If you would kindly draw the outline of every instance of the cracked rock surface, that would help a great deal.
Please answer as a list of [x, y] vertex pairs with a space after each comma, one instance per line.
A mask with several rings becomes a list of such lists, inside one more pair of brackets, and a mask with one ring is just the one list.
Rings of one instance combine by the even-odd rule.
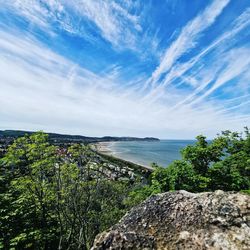
[[119, 223], [114, 226], [109, 230], [98, 235], [91, 250], [111, 249], [115, 250], [122, 249], [188, 249], [196, 250], [207, 249], [227, 249], [232, 250], [243, 249], [250, 250], [250, 196], [234, 192], [224, 192], [219, 190], [214, 192], [201, 193], [195, 194], [184, 191], [169, 192], [153, 196], [138, 206], [134, 208], [121, 219]]

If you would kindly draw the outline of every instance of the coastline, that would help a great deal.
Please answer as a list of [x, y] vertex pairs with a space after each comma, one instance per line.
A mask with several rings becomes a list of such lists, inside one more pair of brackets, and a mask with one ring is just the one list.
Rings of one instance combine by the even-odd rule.
[[111, 141], [112, 142], [98, 142], [91, 145], [94, 145], [96, 151], [100, 152], [98, 153], [107, 154], [113, 156], [114, 156], [114, 153], [109, 147], [111, 143], [115, 143]]
[[116, 142], [114, 141], [111, 141], [107, 142], [101, 142], [93, 143], [92, 145], [92, 149], [93, 149], [99, 153], [105, 155], [110, 156], [117, 159], [122, 160], [122, 161], [134, 164], [144, 169], [152, 171], [153, 169], [152, 167], [144, 164], [139, 163], [130, 159], [119, 157], [111, 150], [109, 146], [114, 143]]

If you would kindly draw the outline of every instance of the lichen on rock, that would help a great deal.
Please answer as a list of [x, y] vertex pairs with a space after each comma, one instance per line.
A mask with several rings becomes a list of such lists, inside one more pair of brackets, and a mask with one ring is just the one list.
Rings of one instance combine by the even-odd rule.
[[218, 190], [219, 191], [194, 194], [184, 191], [169, 192], [152, 196], [144, 202], [134, 208], [121, 219], [119, 223], [115, 225], [109, 230], [98, 235], [91, 250], [112, 249], [170, 249], [190, 249], [194, 250], [207, 249], [229, 249], [233, 250], [242, 249], [250, 249], [250, 196], [234, 192], [225, 192]]

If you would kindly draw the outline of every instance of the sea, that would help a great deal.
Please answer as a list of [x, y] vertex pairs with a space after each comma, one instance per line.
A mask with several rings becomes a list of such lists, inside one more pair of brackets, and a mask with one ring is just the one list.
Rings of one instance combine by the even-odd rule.
[[147, 166], [151, 166], [152, 163], [155, 163], [163, 167], [167, 167], [169, 164], [175, 160], [181, 159], [181, 155], [180, 150], [189, 145], [193, 145], [195, 142], [195, 140], [162, 140], [158, 141], [134, 141], [112, 142], [106, 145], [107, 150], [111, 151], [113, 156], [126, 160], [139, 164]]

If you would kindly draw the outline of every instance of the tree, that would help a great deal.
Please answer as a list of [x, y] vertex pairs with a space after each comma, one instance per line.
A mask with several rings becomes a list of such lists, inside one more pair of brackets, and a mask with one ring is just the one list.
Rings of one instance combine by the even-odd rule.
[[197, 141], [195, 145], [190, 145], [185, 148], [181, 151], [184, 162], [185, 161], [189, 162], [193, 167], [196, 172], [202, 175], [204, 175], [208, 172], [209, 167], [212, 163], [220, 161], [224, 154], [223, 150], [225, 146], [225, 142], [224, 138], [220, 137], [219, 137], [215, 139], [211, 142], [206, 141], [206, 137], [201, 135], [200, 135], [196, 137]]
[[19, 138], [9, 147], [5, 156], [1, 159], [0, 186], [0, 225], [1, 229], [0, 238], [0, 247], [6, 249], [90, 249], [96, 235], [116, 223], [127, 210], [124, 201], [133, 186], [129, 180], [113, 181], [107, 178], [105, 166], [100, 162], [100, 158], [87, 146], [77, 145], [61, 148], [50, 145], [46, 134], [39, 132], [26, 137]]
[[236, 132], [226, 131], [223, 132], [214, 139], [210, 141], [207, 141], [205, 136], [200, 135], [196, 137], [197, 141], [194, 145], [190, 145], [186, 147], [181, 151], [182, 155], [182, 160], [175, 161], [165, 168], [154, 165], [154, 170], [149, 179], [149, 183], [146, 187], [145, 185], [137, 189], [130, 194], [129, 199], [130, 204], [136, 204], [147, 198], [147, 197], [156, 193], [182, 189], [193, 192], [209, 191], [219, 189], [226, 190], [233, 190], [237, 191], [244, 190], [246, 191], [250, 189], [250, 134], [248, 128], [245, 128], [245, 134], [244, 136]]
[[63, 159], [64, 163], [57, 166], [56, 182], [58, 195], [57, 200], [57, 208], [60, 225], [60, 247], [63, 249], [67, 248], [72, 249], [90, 249], [96, 235], [109, 227], [114, 223], [118, 221], [125, 212], [125, 207], [123, 201], [127, 195], [129, 187], [128, 182], [112, 181], [106, 179], [101, 170], [103, 168], [98, 161], [94, 152], [88, 147], [80, 145], [74, 145], [67, 150], [70, 157]]
[[9, 228], [4, 227], [2, 234], [4, 243], [7, 248], [39, 248], [48, 249], [55, 246], [55, 239], [52, 235], [57, 229], [57, 225], [54, 213], [52, 208], [53, 206], [54, 195], [52, 191], [51, 179], [53, 178], [53, 168], [55, 160], [55, 147], [48, 144], [46, 135], [42, 133], [38, 133], [29, 137], [27, 136], [18, 139], [9, 147], [5, 156], [1, 161], [1, 179], [5, 181], [1, 183], [1, 189], [3, 189], [1, 207], [3, 205], [5, 214], [1, 218], [1, 224]]
[[228, 190], [246, 190], [250, 188], [250, 145], [250, 136], [247, 127], [245, 133], [245, 138], [237, 133], [228, 131], [223, 132], [221, 138], [227, 143], [224, 149], [225, 157], [219, 162], [214, 164], [208, 171], [208, 175], [210, 176], [211, 180], [210, 188], [213, 190], [217, 189]]

